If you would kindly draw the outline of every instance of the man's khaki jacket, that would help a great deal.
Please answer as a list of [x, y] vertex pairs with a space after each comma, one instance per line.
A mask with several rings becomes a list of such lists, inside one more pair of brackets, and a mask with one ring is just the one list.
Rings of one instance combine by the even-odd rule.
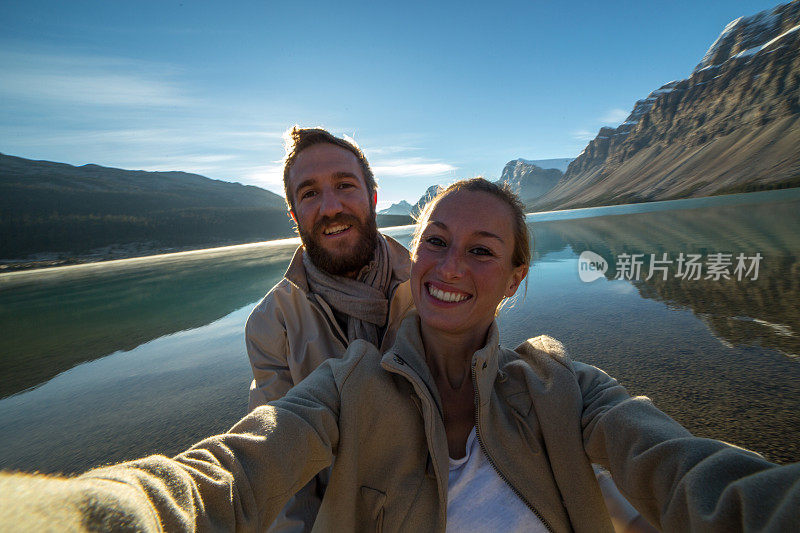
[[[328, 358], [343, 356], [348, 346], [347, 336], [338, 323], [329, 304], [309, 290], [305, 269], [302, 263], [302, 246], [297, 249], [283, 278], [252, 311], [246, 323], [246, 346], [254, 378], [250, 386], [249, 410], [285, 395], [291, 387], [298, 383]], [[410, 257], [407, 249], [390, 237], [382, 236], [387, 240], [393, 280], [399, 282], [390, 297], [389, 316], [380, 348], [383, 352], [393, 344], [396, 332], [404, 316], [413, 306], [409, 283]]]
[[[0, 476], [0, 508], [13, 510], [0, 517], [0, 526], [32, 530], [54, 522], [64, 528], [189, 531], [262, 531], [292, 494], [335, 457], [330, 484], [313, 529], [320, 531], [446, 531], [448, 450], [439, 397], [426, 361], [415, 313], [404, 320], [393, 347], [383, 354], [365, 341], [354, 341], [343, 359], [329, 359], [284, 397], [254, 410], [226, 434], [206, 439], [173, 459], [158, 456], [95, 470], [71, 481]], [[608, 467], [620, 489], [651, 522], [667, 531], [795, 531], [800, 519], [800, 465], [776, 466], [758, 455], [718, 441], [696, 438], [644, 398], [631, 398], [616, 381], [594, 367], [569, 360], [560, 344], [546, 336], [531, 339], [513, 351], [499, 347], [497, 327], [492, 325], [486, 345], [472, 356], [476, 430], [482, 448], [499, 474], [551, 531], [612, 531], [589, 460]]]

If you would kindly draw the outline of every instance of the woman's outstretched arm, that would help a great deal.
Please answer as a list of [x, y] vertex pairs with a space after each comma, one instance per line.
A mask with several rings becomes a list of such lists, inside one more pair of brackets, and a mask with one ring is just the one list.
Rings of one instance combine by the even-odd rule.
[[226, 433], [206, 439], [172, 459], [157, 455], [112, 466], [95, 469], [75, 478], [58, 478], [38, 475], [0, 474], [0, 531], [68, 530], [171, 531], [215, 530], [263, 531], [287, 500], [319, 471], [330, 465], [338, 443], [339, 396], [336, 375], [343, 366], [341, 359], [322, 366], [285, 397], [255, 410]]
[[608, 468], [620, 490], [650, 521], [666, 531], [786, 531], [796, 529], [800, 523], [800, 464], [780, 466], [767, 461], [758, 454], [715, 440], [695, 437], [679, 424], [655, 407], [649, 399], [642, 397], [631, 398], [618, 382], [594, 367], [573, 362], [584, 399], [584, 414], [582, 422], [585, 448], [591, 460]]

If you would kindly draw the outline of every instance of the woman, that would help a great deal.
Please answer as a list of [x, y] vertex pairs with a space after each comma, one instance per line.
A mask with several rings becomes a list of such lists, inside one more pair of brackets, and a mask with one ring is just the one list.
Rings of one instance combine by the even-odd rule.
[[611, 527], [591, 464], [592, 460], [609, 468], [619, 486], [647, 518], [668, 530], [704, 529], [787, 528], [799, 520], [796, 503], [800, 503], [800, 472], [796, 465], [777, 467], [755, 454], [716, 441], [695, 438], [644, 398], [630, 398], [618, 383], [594, 367], [570, 361], [557, 341], [544, 336], [529, 340], [514, 351], [500, 347], [494, 316], [500, 301], [515, 294], [528, 272], [529, 250], [522, 208], [514, 196], [481, 178], [453, 184], [428, 206], [420, 221], [413, 254], [412, 289], [418, 312], [404, 320], [392, 349], [382, 355], [368, 342], [354, 341], [344, 359], [327, 361], [283, 398], [252, 412], [226, 434], [207, 439], [173, 459], [157, 456], [94, 470], [72, 480], [13, 476], [0, 477], [0, 529], [32, 529], [58, 521], [59, 527], [152, 530], [262, 530], [296, 490], [333, 461], [330, 481], [314, 528], [321, 530], [400, 530], [609, 531]]

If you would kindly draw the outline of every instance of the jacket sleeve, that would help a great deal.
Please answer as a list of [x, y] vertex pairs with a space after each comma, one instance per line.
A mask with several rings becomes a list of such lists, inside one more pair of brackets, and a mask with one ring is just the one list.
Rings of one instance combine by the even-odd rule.
[[600, 370], [585, 364], [573, 362], [583, 398], [582, 424], [585, 449], [591, 460], [608, 468], [620, 490], [647, 519], [664, 531], [782, 531], [794, 529], [800, 522], [800, 463], [782, 466], [770, 463], [758, 454], [715, 440], [695, 437], [679, 424], [658, 409], [645, 397], [630, 397], [622, 386]]
[[[245, 341], [254, 379], [250, 385], [248, 411], [284, 396], [295, 384], [288, 364], [289, 348], [284, 314], [272, 290], [252, 312], [247, 321], [245, 329]], [[311, 530], [319, 508], [326, 485], [322, 477], [316, 475], [310, 482], [299, 490], [288, 502], [281, 511], [270, 528], [269, 532], [297, 533]]]
[[324, 364], [308, 378], [307, 386], [297, 387], [285, 398], [256, 409], [225, 434], [206, 439], [172, 459], [159, 455], [94, 470], [72, 480], [15, 474], [0, 476], [0, 530], [21, 531], [51, 530], [55, 524], [66, 524], [77, 530], [168, 531], [263, 531], [290, 497], [321, 469], [329, 465], [338, 445], [339, 393], [331, 365]]
[[287, 333], [283, 315], [270, 292], [251, 313], [246, 323], [245, 332], [246, 348], [254, 378], [250, 386], [248, 411], [251, 411], [257, 407], [285, 395], [294, 384], [288, 364], [288, 346]]

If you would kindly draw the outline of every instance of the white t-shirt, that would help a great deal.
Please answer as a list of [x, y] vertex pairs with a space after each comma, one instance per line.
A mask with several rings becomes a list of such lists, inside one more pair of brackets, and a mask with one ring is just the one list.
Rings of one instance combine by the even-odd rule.
[[456, 460], [449, 458], [449, 479], [446, 529], [448, 533], [479, 532], [546, 533], [546, 528], [541, 521], [513, 491], [494, 469], [481, 449], [474, 426], [467, 440], [465, 457]]

